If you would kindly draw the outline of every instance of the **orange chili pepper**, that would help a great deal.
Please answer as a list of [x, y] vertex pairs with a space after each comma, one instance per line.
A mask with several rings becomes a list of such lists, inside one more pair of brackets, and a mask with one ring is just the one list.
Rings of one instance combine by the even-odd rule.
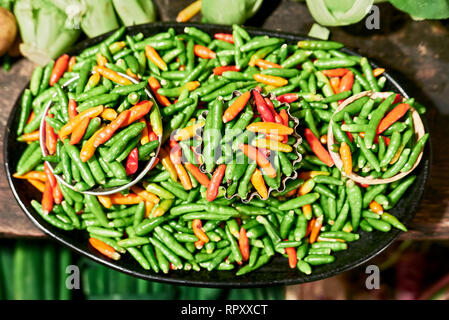
[[53, 196], [52, 187], [50, 183], [51, 182], [47, 180], [45, 183], [45, 186], [43, 194], [41, 203], [43, 212], [44, 214], [48, 214], [52, 211], [53, 207]]
[[131, 69], [129, 67], [126, 71], [126, 74], [131, 77], [138, 81], [140, 81], [141, 80], [139, 76], [137, 74], [133, 73]]
[[194, 54], [199, 57], [205, 59], [212, 59], [216, 58], [216, 53], [210, 49], [204, 46], [196, 44], [195, 46], [194, 44]]
[[151, 213], [155, 205], [156, 204], [150, 201], [145, 201], [145, 215], [144, 213], [145, 218], [147, 218], [151, 216]]
[[288, 84], [288, 80], [284, 78], [280, 77], [256, 73], [257, 74], [253, 74], [253, 78], [258, 82], [268, 85], [271, 85], [276, 87], [280, 87], [284, 86]]
[[282, 120], [282, 124], [285, 126], [288, 126], [288, 115], [286, 110], [285, 109], [281, 109], [279, 113], [280, 116]]
[[72, 56], [72, 58], [71, 56], [68, 62], [68, 66], [67, 71], [70, 72], [73, 70], [73, 67], [76, 63], [76, 56]]
[[246, 231], [244, 227], [242, 227], [240, 228], [239, 237], [239, 248], [242, 256], [242, 260], [244, 261], [248, 261], [249, 259], [250, 251], [249, 244], [249, 240], [247, 236]]
[[219, 187], [223, 179], [226, 167], [226, 164], [222, 164], [216, 168], [209, 183], [207, 187], [206, 198], [209, 202], [213, 201], [217, 196], [218, 195]]
[[111, 202], [112, 204], [123, 205], [121, 204], [126, 205], [137, 204], [143, 201], [143, 199], [138, 195], [134, 193], [130, 193], [126, 195], [124, 195], [120, 193], [115, 193], [111, 195], [110, 196]]
[[104, 109], [104, 108], [101, 104], [100, 106], [94, 107], [82, 112], [69, 121], [60, 129], [58, 133], [59, 137], [62, 141], [82, 122], [84, 118], [92, 118], [96, 117], [102, 113]]
[[148, 83], [156, 100], [163, 106], [165, 107], [171, 105], [171, 104], [170, 100], [166, 97], [157, 93], [158, 89], [162, 87], [161, 86], [158, 80], [155, 78], [151, 76], [148, 79]]
[[78, 126], [73, 130], [71, 135], [69, 144], [74, 145], [80, 142], [84, 135], [89, 124], [90, 120], [89, 118], [84, 118]]
[[112, 203], [111, 198], [107, 195], [99, 195], [101, 196], [97, 196], [98, 200], [103, 206], [104, 207], [108, 209], [112, 207]]
[[350, 71], [346, 73], [341, 79], [339, 87], [339, 92], [350, 91], [352, 88], [354, 81], [354, 75], [352, 71]]
[[290, 191], [285, 194], [285, 197], [291, 197], [295, 195], [297, 193], [297, 189], [294, 189]]
[[26, 133], [18, 137], [17, 140], [21, 142], [31, 142], [39, 140], [40, 136], [40, 134], [39, 130], [35, 130], [35, 131], [28, 133]]
[[341, 81], [339, 77], [331, 77], [329, 81], [330, 81], [330, 84], [335, 94], [339, 93], [340, 84], [340, 80]]
[[30, 115], [27, 121], [27, 124], [33, 120], [35, 116], [35, 115], [34, 111], [31, 111]]
[[69, 57], [70, 56], [66, 54], [62, 54], [56, 61], [52, 70], [49, 81], [49, 85], [52, 86], [56, 83], [58, 82], [58, 81], [65, 72], [68, 66]]
[[50, 168], [47, 162], [44, 162], [44, 172], [47, 178], [46, 181], [49, 181], [52, 188], [56, 186], [57, 182], [55, 177]]
[[163, 71], [165, 71], [169, 68], [167, 68], [167, 64], [165, 62], [160, 56], [154, 48], [149, 45], [146, 45], [145, 48], [145, 54], [148, 59], [152, 62], [160, 69]]
[[254, 63], [255, 65], [263, 69], [276, 68], [282, 68], [282, 66], [278, 64], [264, 60], [259, 58], [260, 59], [256, 59]]
[[313, 224], [312, 223], [312, 227], [309, 238], [309, 242], [310, 244], [314, 243], [317, 239], [322, 226], [323, 219], [323, 215], [322, 215], [315, 219], [315, 220]]
[[261, 167], [265, 174], [272, 178], [275, 178], [277, 174], [276, 169], [273, 168], [273, 167], [267, 158], [257, 149], [249, 145], [241, 144], [238, 148], [243, 151], [247, 157], [257, 162], [257, 164]]
[[226, 123], [234, 119], [243, 109], [247, 104], [249, 100], [251, 97], [251, 93], [252, 92], [248, 91], [238, 97], [225, 111], [222, 118], [224, 123]]
[[197, 0], [179, 12], [176, 18], [177, 23], [178, 22], [186, 22], [188, 21], [201, 11], [201, 0]]
[[146, 201], [149, 201], [156, 204], [160, 202], [160, 199], [154, 194], [136, 185], [135, 185], [131, 187], [131, 189], [132, 191]]
[[70, 120], [76, 117], [78, 113], [77, 112], [77, 104], [75, 100], [73, 99], [69, 99], [68, 104], [68, 110], [69, 120]]
[[298, 178], [303, 180], [307, 180], [316, 176], [321, 175], [329, 175], [329, 172], [325, 171], [304, 171], [299, 174]]
[[192, 222], [192, 228], [194, 233], [201, 242], [207, 243], [209, 242], [209, 238], [208, 237], [202, 228], [202, 221], [198, 219], [194, 219]]
[[199, 170], [199, 168], [194, 165], [190, 163], [185, 163], [185, 167], [200, 184], [206, 187], [209, 185], [210, 181], [207, 175]]
[[352, 174], [352, 157], [350, 149], [346, 142], [343, 141], [340, 146], [339, 152], [343, 163], [343, 168], [346, 175], [348, 176]]
[[316, 218], [312, 218], [309, 222], [307, 226], [305, 237], [308, 237], [306, 236], [310, 235], [311, 232], [314, 224], [315, 224]]
[[297, 262], [297, 253], [295, 248], [293, 247], [289, 247], [284, 249], [288, 257], [290, 269], [291, 268], [293, 269], [296, 268]]
[[95, 66], [94, 65], [93, 70], [98, 73], [102, 76], [116, 83], [123, 85], [129, 85], [133, 83], [128, 79], [119, 75], [118, 73], [108, 68], [100, 66]]
[[118, 115], [117, 118], [112, 121], [107, 125], [98, 131], [98, 133], [94, 142], [93, 145], [96, 148], [110, 139], [115, 132], [127, 122], [130, 116], [130, 112], [129, 110], [125, 110]]
[[204, 241], [200, 240], [194, 242], [195, 247], [197, 250], [201, 250], [203, 247], [205, 243]]
[[44, 192], [45, 188], [45, 183], [41, 182], [43, 181], [32, 179], [27, 179], [27, 181], [31, 184], [37, 189], [41, 192]]
[[251, 182], [254, 187], [261, 197], [264, 199], [268, 198], [268, 190], [264, 181], [263, 176], [260, 170], [256, 168], [251, 177]]
[[289, 135], [293, 133], [293, 128], [280, 124], [272, 122], [256, 122], [247, 126], [246, 129], [250, 131], [255, 132], [267, 134], [284, 135]]
[[63, 195], [58, 184], [56, 184], [52, 189], [54, 202], [55, 204], [59, 204], [61, 203], [63, 199]]
[[101, 131], [103, 129], [101, 129], [97, 131], [88, 139], [86, 143], [84, 143], [81, 149], [80, 153], [80, 157], [81, 161], [85, 162], [91, 158], [94, 155], [96, 148], [94, 145], [96, 138]]
[[114, 260], [118, 260], [120, 259], [120, 255], [119, 253], [115, 251], [115, 249], [103, 242], [95, 238], [90, 237], [92, 238], [89, 238], [89, 242], [92, 246], [93, 247], [102, 254]]
[[381, 205], [377, 202], [373, 200], [369, 205], [370, 209], [375, 213], [382, 215], [384, 211], [382, 205]]
[[375, 68], [374, 70], [373, 68], [373, 73], [374, 77], [378, 77], [379, 76], [385, 72], [385, 69], [383, 68]]
[[147, 100], [143, 100], [126, 111], [129, 111], [129, 117], [125, 122], [121, 124], [121, 127], [129, 126], [129, 125], [143, 117], [147, 114], [148, 114], [151, 109], [153, 105], [153, 102]]
[[43, 171], [30, 171], [21, 176], [17, 175], [17, 173], [14, 173], [13, 176], [14, 178], [21, 179], [31, 179], [45, 182], [47, 179], [46, 173]]
[[224, 73], [222, 72], [231, 71], [241, 71], [239, 70], [241, 69], [236, 66], [218, 66], [213, 69], [213, 73], [216, 75], [220, 75], [220, 76]]
[[[57, 136], [55, 133], [53, 128], [46, 122], [45, 123], [45, 141], [46, 147], [48, 151], [51, 155], [56, 153], [57, 140]], [[51, 118], [54, 116], [50, 114], [48, 116]]]

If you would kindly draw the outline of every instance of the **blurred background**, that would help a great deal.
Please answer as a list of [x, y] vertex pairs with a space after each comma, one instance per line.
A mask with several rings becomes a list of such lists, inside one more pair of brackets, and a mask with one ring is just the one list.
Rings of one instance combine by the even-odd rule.
[[[405, 234], [386, 250], [366, 264], [332, 278], [307, 284], [277, 288], [239, 289], [213, 289], [176, 286], [139, 280], [109, 269], [77, 255], [48, 239], [27, 220], [13, 200], [0, 202], [0, 299], [445, 299], [449, 299], [449, 240], [449, 153], [436, 151], [449, 142], [449, 107], [446, 100], [449, 95], [449, 4], [447, 0], [312, 0], [304, 1], [282, 0], [122, 0], [0, 0], [0, 103], [3, 112], [12, 106], [11, 96], [17, 96], [28, 81], [35, 64], [44, 64], [77, 42], [115, 29], [119, 26], [161, 21], [189, 21], [226, 24], [235, 23], [335, 40], [369, 57], [394, 74], [417, 99], [427, 106], [430, 129], [432, 133], [433, 163], [431, 179], [418, 214], [409, 227], [411, 231]], [[80, 271], [80, 290], [67, 290], [66, 283], [68, 265], [77, 265]], [[380, 271], [379, 288], [369, 290], [366, 286], [368, 264], [378, 266]], [[0, 177], [0, 198], [12, 198], [5, 177]], [[8, 112], [1, 119], [4, 126]]]

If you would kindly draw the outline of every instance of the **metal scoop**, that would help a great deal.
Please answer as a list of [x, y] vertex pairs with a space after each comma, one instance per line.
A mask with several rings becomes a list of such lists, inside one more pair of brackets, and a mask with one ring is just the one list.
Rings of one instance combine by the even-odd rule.
[[[83, 191], [76, 190], [72, 184], [67, 183], [61, 175], [54, 174], [54, 165], [50, 162], [46, 161], [50, 169], [55, 176], [57, 180], [65, 186], [77, 192], [85, 194], [97, 196], [104, 195], [110, 195], [129, 188], [139, 182], [151, 169], [155, 162], [162, 143], [162, 136], [158, 136], [159, 145], [154, 152], [154, 156], [149, 159], [146, 165], [135, 174], [133, 180], [126, 184], [117, 187], [105, 188], [98, 186], [94, 189]], [[41, 120], [39, 132], [40, 136], [40, 145], [43, 157], [48, 155], [45, 145], [45, 118], [53, 102], [51, 98], [44, 110], [42, 120]], [[153, 108], [159, 108], [157, 103], [147, 86], [144, 89], [144, 90], [149, 100], [153, 102]], [[140, 82], [125, 74], [118, 72], [119, 75], [129, 80], [135, 85]], [[78, 80], [79, 76], [76, 76], [69, 80], [62, 85], [63, 88]], [[55, 94], [52, 98], [56, 96]]]

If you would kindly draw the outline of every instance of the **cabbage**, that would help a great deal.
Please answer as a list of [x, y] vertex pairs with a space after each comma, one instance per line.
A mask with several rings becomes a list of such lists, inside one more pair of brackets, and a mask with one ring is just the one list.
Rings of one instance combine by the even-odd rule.
[[202, 0], [202, 13], [203, 17], [208, 23], [225, 24], [242, 24], [248, 19], [254, 15], [260, 7], [263, 1], [264, 0]]

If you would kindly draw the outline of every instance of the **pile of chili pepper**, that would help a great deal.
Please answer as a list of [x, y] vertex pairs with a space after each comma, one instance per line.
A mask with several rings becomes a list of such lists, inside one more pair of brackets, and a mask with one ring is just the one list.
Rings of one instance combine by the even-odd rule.
[[[238, 276], [261, 268], [277, 254], [288, 259], [288, 266], [310, 275], [314, 266], [331, 263], [339, 257], [338, 251], [350, 249], [350, 243], [374, 230], [386, 232], [392, 228], [407, 229], [389, 210], [393, 209], [417, 177], [410, 175], [394, 183], [371, 186], [361, 186], [348, 179], [335, 166], [326, 149], [326, 137], [331, 117], [341, 101], [364, 90], [381, 91], [386, 82], [382, 69], [372, 69], [366, 58], [351, 56], [340, 50], [344, 45], [331, 41], [308, 40], [292, 43], [280, 38], [251, 35], [241, 27], [234, 25], [231, 33], [208, 34], [194, 27], [185, 27], [179, 35], [172, 28], [146, 38], [142, 33], [125, 35], [125, 29], [120, 29], [101, 42], [70, 58], [63, 56], [67, 67], [59, 68], [60, 60], [34, 72], [30, 85], [23, 95], [18, 136], [27, 126], [43, 116], [37, 111], [51, 99], [55, 99], [54, 120], [69, 114], [68, 103], [64, 108], [59, 96], [50, 94], [75, 76], [84, 79], [94, 67], [102, 77], [102, 84], [90, 82], [89, 91], [110, 85], [101, 68], [107, 68], [107, 73], [122, 72], [148, 84], [161, 109], [162, 129], [151, 124], [153, 131], [160, 130], [163, 143], [157, 156], [158, 162], [142, 181], [128, 190], [109, 196], [85, 195], [63, 187], [46, 171], [38, 142], [20, 138], [27, 145], [17, 165], [16, 178], [26, 179], [44, 194], [61, 192], [62, 196], [55, 195], [53, 208], [48, 211], [45, 196], [42, 202], [33, 199], [31, 204], [47, 223], [65, 230], [83, 230], [92, 248], [111, 259], [118, 259], [127, 252], [146, 270], [166, 273], [172, 270], [236, 270]], [[287, 177], [291, 167], [266, 161], [267, 140], [248, 140], [249, 131], [263, 131], [263, 139], [281, 142], [277, 146], [290, 150], [292, 125], [285, 117], [283, 102], [290, 104], [289, 114], [300, 121], [299, 132], [306, 139], [295, 148], [302, 154], [302, 161], [292, 167], [298, 178], [287, 181], [283, 191], [274, 191], [264, 200], [256, 197], [245, 203], [238, 196], [227, 200], [226, 193], [233, 194], [231, 187], [243, 196], [248, 192], [250, 181], [258, 192], [262, 181], [268, 185], [279, 176], [279, 168]], [[93, 113], [101, 104], [119, 113], [132, 108], [132, 101], [109, 105], [117, 100], [102, 100], [100, 93], [91, 104], [84, 106], [80, 112]], [[224, 147], [219, 153], [220, 138], [204, 130], [208, 128], [224, 131], [225, 137], [231, 127], [243, 129], [230, 139], [233, 158], [230, 162]], [[85, 86], [77, 86], [78, 79], [67, 86], [68, 94], [83, 95]], [[124, 90], [129, 84], [119, 81], [110, 90]], [[426, 108], [413, 101], [408, 104], [422, 113]], [[250, 97], [254, 98], [258, 116], [247, 103]], [[254, 148], [265, 157], [260, 161], [254, 155]], [[268, 93], [276, 97], [276, 101], [263, 99]], [[288, 161], [293, 161], [292, 152], [284, 152]], [[203, 128], [201, 139], [195, 139], [195, 133]], [[197, 153], [197, 147], [205, 141], [203, 152]], [[221, 186], [223, 179], [231, 183], [226, 189]], [[266, 128], [280, 129], [276, 135]], [[56, 144], [56, 152], [66, 149]], [[236, 90], [241, 92], [240, 96], [233, 96]]]
[[356, 100], [340, 111], [333, 115], [333, 132], [337, 137], [339, 144], [333, 146], [340, 154], [343, 163], [344, 171], [347, 176], [357, 171], [362, 176], [374, 179], [379, 178], [385, 179], [393, 177], [400, 172], [406, 172], [412, 169], [429, 137], [428, 133], [424, 134], [418, 141], [416, 137], [410, 104], [413, 104], [413, 98], [401, 102], [397, 101], [398, 95], [392, 93], [385, 99], [373, 99], [367, 96]]

